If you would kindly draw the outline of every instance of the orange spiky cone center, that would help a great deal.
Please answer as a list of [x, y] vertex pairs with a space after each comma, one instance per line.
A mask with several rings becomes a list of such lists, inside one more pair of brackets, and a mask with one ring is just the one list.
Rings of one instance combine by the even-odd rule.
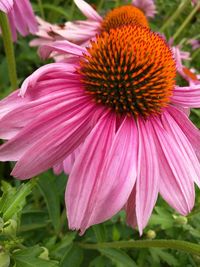
[[127, 25], [131, 25], [138, 24], [145, 27], [149, 27], [148, 22], [143, 12], [139, 9], [131, 5], [127, 5], [117, 8], [116, 8], [108, 13], [105, 17], [102, 23], [101, 27], [101, 31], [105, 31], [109, 32], [110, 29], [115, 29], [119, 27]]
[[91, 42], [91, 46], [87, 48], [87, 52], [80, 61], [80, 69], [78, 70], [82, 77], [82, 81], [86, 92], [92, 96], [95, 101], [110, 108], [119, 114], [133, 115], [135, 118], [139, 115], [146, 117], [152, 114], [159, 114], [170, 102], [170, 98], [172, 95], [175, 83], [176, 69], [174, 60], [170, 49], [164, 40], [157, 34], [144, 27], [135, 25], [133, 26], [126, 26], [116, 29], [112, 29], [109, 33], [105, 32], [98, 36], [96, 40]]

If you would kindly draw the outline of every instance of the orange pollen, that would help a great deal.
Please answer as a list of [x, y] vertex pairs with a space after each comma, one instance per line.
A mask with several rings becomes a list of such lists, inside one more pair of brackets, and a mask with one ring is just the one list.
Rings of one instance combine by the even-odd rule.
[[104, 19], [101, 26], [101, 31], [105, 31], [109, 32], [110, 29], [115, 29], [122, 26], [138, 24], [142, 26], [150, 28], [149, 27], [148, 22], [143, 12], [139, 9], [131, 5], [127, 5], [117, 8], [116, 8], [108, 13]]
[[80, 61], [80, 67], [77, 71], [81, 74], [84, 87], [87, 93], [90, 94], [95, 101], [110, 108], [120, 115], [132, 115], [136, 117], [139, 115], [146, 117], [152, 114], [157, 114], [161, 113], [162, 109], [168, 105], [170, 101], [175, 83], [176, 71], [175, 62], [170, 49], [164, 40], [157, 34], [144, 27], [136, 25], [132, 26], [128, 25], [117, 29], [112, 29], [109, 33], [105, 32], [98, 36], [96, 40], [91, 42], [90, 46], [84, 56]]

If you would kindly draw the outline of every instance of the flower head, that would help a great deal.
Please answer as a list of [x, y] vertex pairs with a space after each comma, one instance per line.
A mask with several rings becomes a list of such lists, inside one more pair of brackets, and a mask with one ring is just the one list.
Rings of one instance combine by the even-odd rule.
[[194, 204], [194, 182], [200, 187], [200, 167], [198, 159], [200, 142], [199, 131], [192, 125], [183, 109], [200, 106], [200, 85], [181, 87], [175, 85], [175, 64], [171, 51], [162, 37], [139, 25], [122, 27], [110, 30], [109, 34], [105, 32], [90, 43], [88, 49], [65, 41], [59, 41], [43, 47], [40, 52], [45, 56], [49, 55], [52, 51], [74, 55], [74, 63], [52, 63], [40, 68], [23, 82], [21, 90], [12, 94], [1, 102], [0, 137], [10, 140], [0, 147], [0, 157], [2, 161], [10, 160], [17, 161], [11, 175], [21, 179], [28, 179], [52, 167], [59, 173], [61, 164], [70, 170], [66, 193], [67, 214], [70, 228], [79, 230], [83, 233], [90, 226], [107, 220], [123, 208], [127, 211], [127, 223], [134, 227], [138, 226], [140, 233], [147, 224], [159, 193], [174, 209], [185, 216], [192, 208]]
[[8, 14], [8, 17], [11, 28], [13, 40], [16, 41], [17, 39], [17, 31], [23, 36], [25, 36], [29, 34], [29, 33], [33, 33], [32, 34], [37, 32], [37, 23], [30, 3], [29, 0], [1, 0], [0, 3], [0, 10]]
[[112, 29], [115, 29], [122, 26], [129, 25], [133, 25], [137, 24], [141, 25], [145, 27], [149, 27], [148, 24], [148, 22], [145, 16], [142, 11], [135, 7], [130, 5], [125, 5], [127, 6], [124, 6], [116, 8], [108, 13], [103, 20], [102, 24], [101, 25], [101, 30], [102, 32], [105, 31], [109, 32], [111, 28]]
[[79, 71], [82, 75], [82, 81], [87, 92], [94, 98], [97, 103], [101, 103], [113, 109], [116, 113], [135, 116], [133, 117], [141, 116], [145, 117], [149, 115], [160, 113], [163, 108], [168, 105], [174, 87], [176, 72], [175, 63], [173, 59], [171, 51], [163, 39], [158, 35], [145, 28], [134, 26], [127, 26], [115, 30], [111, 29], [109, 33], [105, 32], [93, 42], [87, 50], [87, 54], [83, 58], [80, 63], [81, 67]]

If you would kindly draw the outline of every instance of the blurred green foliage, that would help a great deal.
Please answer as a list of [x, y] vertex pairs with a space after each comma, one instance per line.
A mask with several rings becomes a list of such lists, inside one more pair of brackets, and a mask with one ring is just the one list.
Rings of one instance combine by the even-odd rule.
[[[200, 246], [195, 248], [194, 253], [187, 253], [181, 250], [155, 248], [128, 248], [120, 249], [115, 247], [115, 242], [135, 240], [158, 240], [162, 239], [169, 240], [179, 240], [188, 241], [200, 245], [200, 190], [196, 189], [196, 202], [194, 210], [187, 218], [176, 214], [160, 197], [157, 203], [149, 223], [141, 238], [137, 232], [126, 225], [124, 211], [121, 212], [105, 223], [93, 227], [87, 230], [83, 236], [79, 236], [76, 232], [69, 231], [67, 227], [67, 221], [64, 203], [64, 194], [67, 178], [64, 174], [56, 177], [51, 170], [28, 182], [22, 183], [13, 179], [9, 174], [11, 169], [10, 163], [0, 164], [0, 174], [2, 178], [0, 197], [0, 267], [7, 267], [59, 267], [106, 267], [136, 267], [144, 267], [148, 266], [159, 267], [179, 266], [190, 267], [200, 267]], [[51, 23], [60, 23], [68, 20], [83, 19], [84, 17], [71, 0], [33, 0], [32, 4], [37, 15], [42, 16]], [[15, 46], [16, 59], [19, 84], [30, 74], [40, 66], [46, 63], [38, 57], [36, 48], [32, 48], [28, 45], [32, 37], [23, 38], [21, 36]], [[193, 52], [187, 41], [191, 38], [200, 38], [200, 10], [195, 15], [175, 40], [176, 45], [181, 44], [183, 49], [191, 52], [192, 61], [184, 62], [188, 68], [192, 67], [200, 72], [200, 50]], [[151, 20], [151, 26], [154, 31], [159, 31], [177, 9], [183, 1], [173, 0], [166, 1], [158, 0], [156, 2], [158, 12], [155, 18]], [[0, 42], [0, 96], [3, 97], [10, 92], [8, 74], [6, 68], [6, 61], [2, 42]], [[177, 18], [172, 21], [164, 31], [168, 39], [173, 36], [194, 8], [189, 1]], [[123, 4], [123, 0], [119, 1], [109, 0], [88, 1], [103, 15], [111, 8]], [[107, 248], [88, 249], [84, 244], [89, 243], [97, 244], [102, 242], [113, 242], [113, 247]], [[200, 110], [196, 109], [191, 112], [191, 120], [200, 128]], [[189, 251], [194, 250], [191, 243]]]

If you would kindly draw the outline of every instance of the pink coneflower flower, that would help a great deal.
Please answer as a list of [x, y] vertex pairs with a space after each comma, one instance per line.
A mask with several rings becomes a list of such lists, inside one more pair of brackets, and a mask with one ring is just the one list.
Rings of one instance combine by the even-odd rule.
[[157, 13], [156, 8], [154, 1], [155, 0], [132, 0], [132, 4], [136, 7], [142, 10], [147, 17], [154, 17], [156, 13]]
[[16, 41], [17, 39], [17, 31], [23, 36], [25, 36], [31, 33], [33, 34], [37, 32], [38, 29], [36, 20], [30, 3], [29, 0], [0, 0], [0, 10], [8, 14], [8, 17], [11, 28], [13, 40]]
[[40, 50], [43, 56], [47, 56], [53, 51], [59, 51], [63, 53], [70, 53], [76, 56], [74, 63], [52, 63], [40, 68], [24, 81], [20, 90], [9, 96], [0, 103], [2, 113], [0, 124], [0, 137], [10, 140], [0, 147], [0, 160], [5, 161], [17, 161], [11, 175], [21, 179], [27, 179], [37, 175], [54, 166], [58, 167], [73, 154], [74, 162], [70, 173], [66, 191], [66, 198], [67, 214], [70, 228], [80, 230], [82, 234], [89, 226], [106, 221], [123, 208], [126, 208], [128, 224], [134, 227], [137, 225], [141, 234], [148, 221], [157, 199], [158, 193], [175, 209], [184, 216], [190, 212], [194, 204], [194, 181], [199, 187], [200, 183], [200, 166], [197, 158], [200, 144], [199, 132], [189, 120], [182, 108], [200, 107], [200, 86], [179, 87], [175, 85], [176, 65], [171, 51], [167, 44], [159, 34], [154, 33], [147, 28], [136, 25], [117, 28], [103, 33], [93, 41], [87, 49], [77, 45], [64, 41], [55, 42], [53, 46], [46, 46]]
[[193, 50], [195, 50], [199, 48], [200, 48], [200, 40], [194, 39], [190, 39], [188, 42], [192, 47]]
[[119, 27], [125, 25], [139, 24], [149, 28], [148, 22], [143, 12], [139, 9], [131, 5], [126, 5], [112, 10], [103, 18], [88, 4], [82, 0], [74, 0], [74, 1], [78, 7], [87, 18], [87, 20], [82, 20], [70, 22], [67, 22], [61, 25], [54, 25], [50, 24], [39, 18], [38, 17], [39, 26], [39, 30], [37, 33], [38, 38], [35, 39], [30, 42], [30, 46], [40, 46], [52, 43], [59, 40], [67, 40], [74, 43], [86, 46], [90, 40], [103, 31], [108, 31], [112, 28]]

